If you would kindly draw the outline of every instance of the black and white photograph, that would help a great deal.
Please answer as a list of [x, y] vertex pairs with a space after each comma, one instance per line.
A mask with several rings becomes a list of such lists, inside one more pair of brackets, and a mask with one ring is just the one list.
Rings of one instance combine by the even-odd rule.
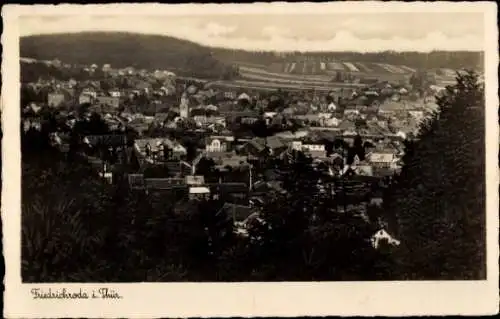
[[[397, 11], [285, 10], [224, 11], [230, 4], [207, 10], [178, 10], [173, 6], [162, 16], [162, 5], [141, 14], [102, 5], [103, 12], [74, 8], [66, 13], [56, 6], [17, 15], [17, 62], [9, 58], [20, 78], [7, 89], [2, 86], [2, 96], [18, 97], [17, 106], [7, 102], [2, 110], [3, 137], [14, 136], [4, 128], [10, 124], [19, 141], [9, 147], [10, 137], [3, 140], [3, 162], [19, 148], [14, 171], [4, 165], [3, 176], [20, 171], [19, 226], [18, 270], [20, 285], [31, 285], [24, 297], [42, 303], [47, 299], [72, 299], [76, 293], [58, 284], [100, 284], [167, 283], [306, 283], [311, 282], [364, 283], [443, 281], [448, 282], [487, 282], [498, 269], [489, 268], [487, 221], [498, 225], [498, 123], [498, 100], [487, 105], [486, 91], [498, 88], [486, 88], [487, 42], [498, 43], [498, 38], [487, 38], [484, 6], [474, 10], [401, 10]], [[128, 297], [115, 288], [98, 289], [98, 294], [111, 300]], [[493, 210], [488, 212], [487, 196], [493, 196]], [[6, 118], [6, 108], [19, 119]], [[2, 65], [3, 84], [9, 81]]]

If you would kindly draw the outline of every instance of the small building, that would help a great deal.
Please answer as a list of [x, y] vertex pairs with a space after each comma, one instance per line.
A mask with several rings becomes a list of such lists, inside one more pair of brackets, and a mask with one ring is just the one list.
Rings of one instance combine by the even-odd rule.
[[386, 243], [391, 246], [398, 246], [400, 245], [400, 241], [391, 236], [385, 229], [380, 229], [371, 237], [371, 241], [372, 245], [375, 249], [378, 249], [383, 242]]
[[236, 92], [232, 91], [227, 91], [223, 93], [224, 98], [229, 99], [235, 99], [236, 97]]
[[253, 212], [250, 206], [233, 204], [231, 203], [225, 203], [221, 209], [218, 213], [219, 214], [224, 213], [227, 217], [228, 219], [232, 220], [234, 224], [238, 226], [242, 226], [241, 224], [248, 219], [248, 217], [252, 215]]
[[93, 98], [97, 98], [97, 92], [95, 88], [91, 86], [90, 87], [84, 88], [81, 92], [81, 94], [87, 94], [93, 97]]
[[366, 176], [373, 176], [373, 167], [368, 163], [364, 161], [362, 162], [361, 162], [351, 166], [354, 171], [357, 175]]
[[226, 127], [226, 119], [225, 117], [215, 116], [197, 115], [192, 117], [194, 121], [202, 126], [207, 126], [217, 124], [223, 126], [221, 127]]
[[354, 106], [347, 106], [344, 110], [344, 116], [351, 115], [356, 115], [360, 114], [360, 110], [359, 112], [360, 107]]
[[250, 125], [253, 124], [258, 121], [258, 118], [256, 117], [248, 117], [246, 116], [241, 118], [241, 123], [244, 124]]
[[93, 102], [93, 98], [92, 96], [88, 94], [83, 93], [79, 95], [78, 102], [80, 104], [92, 104]]
[[145, 139], [136, 139], [134, 144], [134, 148], [138, 157], [143, 158], [149, 161], [153, 160], [167, 160], [175, 158], [177, 159], [182, 158], [187, 154], [187, 149], [178, 143], [171, 140], [167, 138], [147, 138]]
[[234, 137], [230, 136], [211, 136], [205, 139], [205, 150], [208, 152], [226, 152], [230, 150], [231, 148], [231, 144], [234, 140]]
[[179, 106], [180, 117], [183, 118], [188, 118], [189, 116], [189, 100], [186, 94], [184, 93], [181, 98], [181, 102]]
[[244, 101], [249, 102], [251, 101], [251, 97], [247, 94], [245, 93], [243, 93], [239, 95], [238, 98], [239, 101]]
[[425, 115], [423, 110], [413, 109], [415, 110], [409, 110], [409, 112], [408, 112], [417, 122], [421, 122], [424, 119]]
[[106, 73], [110, 71], [111, 69], [111, 65], [109, 64], [104, 64], [102, 67], [102, 71]]
[[47, 97], [47, 103], [49, 107], [58, 107], [64, 104], [65, 100], [65, 95], [62, 93], [49, 93]]
[[109, 106], [115, 109], [116, 109], [119, 107], [120, 103], [120, 101], [118, 97], [108, 96], [98, 96], [95, 102], [101, 105]]
[[111, 91], [110, 89], [109, 94], [111, 97], [120, 98], [121, 94], [121, 92], [119, 90], [115, 89], [112, 90]]
[[145, 188], [145, 184], [144, 175], [142, 174], [129, 174], [128, 177], [128, 183], [130, 188], [133, 189], [143, 189]]
[[266, 138], [255, 138], [251, 140], [244, 144], [240, 151], [243, 154], [249, 155], [257, 157], [269, 155], [279, 156], [282, 153], [287, 150], [288, 146], [280, 137], [276, 136], [270, 136]]
[[400, 111], [404, 109], [404, 105], [402, 103], [394, 101], [387, 101], [379, 106], [378, 110], [378, 114], [381, 115], [393, 115]]
[[366, 157], [367, 157], [368, 162], [372, 164], [373, 166], [380, 167], [389, 168], [393, 165], [392, 164], [396, 159], [395, 151], [392, 149], [382, 149], [378, 148], [368, 153]]
[[188, 189], [184, 182], [184, 179], [180, 178], [168, 177], [163, 177], [161, 178], [145, 178], [144, 183], [146, 191], [150, 192], [152, 191], [156, 192], [161, 191], [171, 191], [180, 190], [184, 192]]
[[190, 187], [189, 190], [189, 199], [194, 200], [206, 200], [210, 199], [210, 190], [208, 187], [200, 186], [196, 186], [194, 187]]
[[333, 112], [337, 110], [337, 107], [332, 101], [329, 105], [328, 103], [327, 109], [329, 112]]
[[185, 181], [186, 185], [193, 186], [201, 186], [205, 184], [205, 181], [204, 176], [200, 175], [189, 175], [185, 177]]

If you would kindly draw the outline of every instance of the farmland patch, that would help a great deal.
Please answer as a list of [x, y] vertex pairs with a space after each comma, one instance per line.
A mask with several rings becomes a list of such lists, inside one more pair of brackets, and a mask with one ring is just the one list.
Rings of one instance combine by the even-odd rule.
[[359, 72], [359, 69], [352, 63], [348, 62], [344, 62], [344, 65], [352, 72]]
[[328, 63], [327, 64], [327, 68], [328, 70], [341, 71], [345, 71], [345, 68], [342, 63], [334, 62], [330, 62]]

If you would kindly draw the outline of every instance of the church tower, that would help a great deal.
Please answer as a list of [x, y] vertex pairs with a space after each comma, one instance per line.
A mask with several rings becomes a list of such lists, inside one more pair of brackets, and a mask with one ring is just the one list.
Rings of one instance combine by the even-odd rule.
[[180, 115], [181, 118], [188, 118], [189, 116], [189, 101], [186, 93], [185, 91], [182, 95], [180, 105], [179, 107]]

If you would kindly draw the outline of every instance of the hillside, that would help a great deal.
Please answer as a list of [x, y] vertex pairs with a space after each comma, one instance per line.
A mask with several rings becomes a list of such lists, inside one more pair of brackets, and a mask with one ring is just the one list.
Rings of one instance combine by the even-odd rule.
[[227, 74], [231, 72], [231, 67], [212, 57], [209, 49], [192, 42], [164, 36], [135, 34], [115, 32], [87, 32], [75, 34], [41, 35], [20, 38], [20, 56], [43, 60], [59, 59], [65, 63], [76, 64], [95, 64], [100, 65], [108, 63], [115, 67], [119, 68], [131, 66], [139, 68], [152, 69], [166, 69], [171, 70], [181, 75], [208, 78], [227, 78]]
[[396, 52], [392, 51], [368, 53], [356, 52], [294, 52], [284, 53], [262, 52], [249, 52], [241, 50], [212, 49], [213, 55], [222, 61], [240, 63], [264, 65], [269, 66], [275, 64], [308, 61], [318, 63], [352, 62], [380, 64], [381, 63], [397, 65], [403, 65], [415, 69], [435, 69], [440, 68], [449, 69], [472, 68], [482, 69], [484, 62], [484, 52], [464, 51], [449, 52], [447, 51], [434, 51], [429, 53], [413, 52]]
[[[117, 68], [132, 66], [137, 68], [170, 70], [182, 76], [216, 80], [232, 80], [236, 77], [248, 81], [270, 81], [276, 84], [309, 84], [313, 82], [329, 83], [333, 80], [340, 81], [351, 78], [376, 78], [388, 81], [406, 81], [409, 76], [417, 70], [440, 69], [442, 73], [450, 72], [454, 75], [453, 69], [472, 68], [481, 72], [484, 58], [482, 52], [433, 52], [429, 53], [407, 52], [389, 52], [369, 53], [347, 52], [293, 52], [289, 53], [257, 52], [219, 48], [210, 48], [188, 41], [166, 36], [137, 34], [117, 32], [86, 32], [75, 34], [42, 35], [20, 38], [20, 56], [43, 60], [59, 59], [65, 63], [76, 64], [95, 64], [100, 65], [108, 63]], [[231, 66], [238, 65], [239, 72]]]

